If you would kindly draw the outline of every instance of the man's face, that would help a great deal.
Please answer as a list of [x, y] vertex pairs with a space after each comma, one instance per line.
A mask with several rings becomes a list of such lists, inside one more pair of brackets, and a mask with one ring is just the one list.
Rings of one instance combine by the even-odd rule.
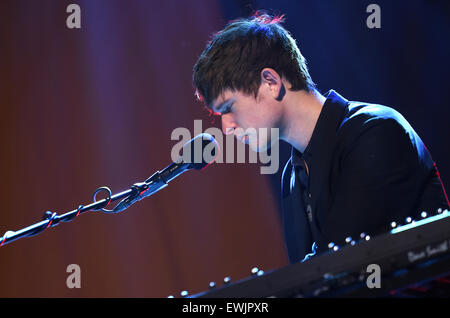
[[264, 151], [271, 147], [271, 138], [270, 133], [272, 128], [278, 128], [282, 113], [280, 103], [275, 100], [268, 90], [265, 89], [264, 85], [261, 85], [256, 98], [252, 95], [245, 94], [238, 91], [226, 90], [212, 104], [212, 109], [217, 115], [221, 115], [222, 129], [224, 134], [234, 134], [238, 140], [249, 145], [254, 151]]

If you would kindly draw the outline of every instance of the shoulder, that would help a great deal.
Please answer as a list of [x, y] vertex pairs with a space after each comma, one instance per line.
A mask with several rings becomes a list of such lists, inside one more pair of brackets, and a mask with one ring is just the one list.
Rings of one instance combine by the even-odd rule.
[[382, 140], [386, 141], [411, 144], [418, 145], [422, 145], [422, 141], [402, 114], [390, 107], [378, 104], [373, 104], [357, 102], [349, 102], [348, 106], [348, 110], [339, 128], [339, 133], [344, 139], [355, 140], [362, 137], [375, 135]]
[[396, 126], [406, 131], [414, 131], [405, 118], [396, 110], [390, 107], [378, 104], [372, 104], [357, 102], [349, 102], [348, 107], [348, 111], [341, 125], [341, 128], [354, 125], [363, 127], [377, 125]]
[[[342, 122], [338, 133], [342, 154], [346, 155], [350, 153], [354, 153], [358, 150], [359, 155], [378, 153], [383, 155], [383, 159], [390, 158], [393, 160], [407, 160], [417, 162], [417, 160], [424, 161], [430, 161], [430, 156], [425, 146], [420, 138], [402, 114], [390, 107], [384, 105], [355, 102], [349, 102], [348, 110]], [[381, 157], [377, 154], [376, 159]]]

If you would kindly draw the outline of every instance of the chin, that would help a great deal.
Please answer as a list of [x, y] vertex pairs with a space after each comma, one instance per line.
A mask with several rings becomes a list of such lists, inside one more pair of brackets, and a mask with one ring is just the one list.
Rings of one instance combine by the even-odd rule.
[[266, 139], [262, 140], [258, 140], [255, 136], [254, 138], [250, 138], [249, 143], [248, 143], [250, 148], [254, 151], [257, 152], [263, 152], [267, 151], [270, 147], [271, 145], [270, 141]]

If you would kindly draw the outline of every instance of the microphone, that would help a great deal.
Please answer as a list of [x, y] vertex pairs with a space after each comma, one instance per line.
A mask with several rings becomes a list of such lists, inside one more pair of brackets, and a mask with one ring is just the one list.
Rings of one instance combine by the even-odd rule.
[[111, 213], [117, 213], [123, 211], [136, 202], [155, 193], [165, 187], [166, 187], [169, 182], [188, 170], [202, 170], [204, 169], [214, 162], [218, 155], [220, 150], [218, 143], [212, 136], [206, 133], [202, 133], [191, 139], [190, 141], [186, 142], [182, 149], [182, 153], [180, 157], [164, 169], [156, 172], [144, 182], [134, 184], [131, 188], [132, 190], [131, 194], [126, 198], [119, 202], [115, 208], [109, 211]]
[[[196, 136], [196, 137], [185, 143], [182, 149], [182, 155], [174, 162], [159, 172], [159, 176], [167, 182], [167, 183], [185, 171], [193, 169], [197, 170], [201, 170], [205, 168], [214, 161], [218, 154], [219, 147], [215, 139], [210, 135], [206, 133], [203, 133]], [[152, 181], [153, 176], [144, 181], [147, 182]]]

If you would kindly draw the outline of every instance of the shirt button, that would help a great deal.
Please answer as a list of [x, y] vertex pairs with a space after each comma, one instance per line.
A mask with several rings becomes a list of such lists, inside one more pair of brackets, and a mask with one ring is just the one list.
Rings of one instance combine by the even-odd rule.
[[307, 208], [306, 210], [309, 222], [312, 222], [312, 208], [310, 204], [309, 205], [308, 203]]

